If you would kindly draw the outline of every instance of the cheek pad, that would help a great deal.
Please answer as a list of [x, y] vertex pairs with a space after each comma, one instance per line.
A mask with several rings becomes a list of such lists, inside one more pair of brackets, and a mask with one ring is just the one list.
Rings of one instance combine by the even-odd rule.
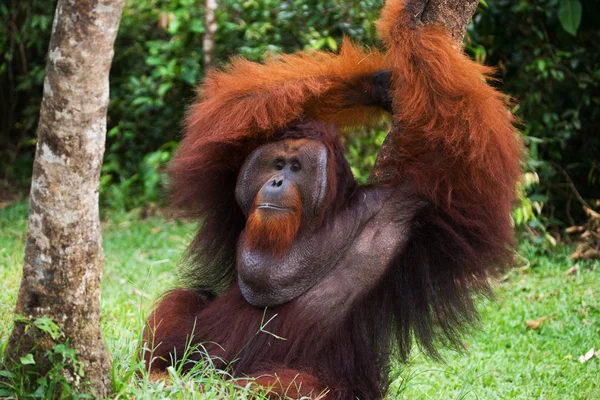
[[318, 154], [318, 158], [315, 164], [317, 166], [315, 176], [315, 184], [312, 192], [313, 196], [312, 202], [315, 216], [319, 214], [324, 202], [327, 192], [327, 178], [328, 162], [327, 149], [321, 145]]
[[246, 216], [249, 214], [256, 195], [267, 179], [266, 174], [263, 173], [266, 163], [261, 162], [263, 155], [267, 149], [266, 147], [261, 147], [253, 152], [244, 163], [238, 176], [235, 192], [236, 201]]

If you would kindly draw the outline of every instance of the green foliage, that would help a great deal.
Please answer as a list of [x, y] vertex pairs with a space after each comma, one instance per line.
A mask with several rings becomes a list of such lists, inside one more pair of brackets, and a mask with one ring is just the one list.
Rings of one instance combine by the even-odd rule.
[[[526, 172], [519, 187], [519, 203], [514, 206], [512, 217], [514, 225], [521, 229], [522, 237], [546, 250], [556, 246], [556, 239], [550, 235], [546, 228], [549, 225], [547, 217], [541, 214], [546, 200], [545, 196], [534, 193], [536, 188], [539, 184], [539, 177], [537, 173], [533, 172]], [[529, 197], [526, 193], [530, 193]]]
[[389, 126], [383, 126], [379, 129], [371, 131], [367, 130], [357, 130], [345, 136], [344, 141], [346, 148], [346, 156], [351, 166], [353, 173], [359, 182], [363, 184], [366, 183], [375, 163], [378, 150], [385, 139], [389, 130]]
[[[502, 89], [516, 99], [515, 111], [522, 121], [521, 127], [528, 150], [525, 166], [527, 172], [535, 172], [539, 178], [539, 184], [529, 186], [525, 191], [531, 206], [543, 206], [543, 218], [528, 219], [527, 224], [562, 227], [585, 220], [580, 204], [575, 200], [574, 186], [585, 199], [600, 199], [600, 137], [597, 132], [600, 121], [600, 11], [593, 0], [545, 0], [533, 2], [522, 0], [488, 0], [488, 7], [480, 9], [469, 29], [470, 42], [467, 48], [478, 60], [499, 67], [499, 75], [504, 82]], [[571, 186], [568, 177], [574, 182]]]
[[[515, 215], [515, 223], [543, 238], [547, 226], [561, 227], [579, 222], [585, 218], [564, 173], [569, 176], [584, 199], [600, 199], [600, 138], [596, 132], [600, 122], [600, 11], [593, 0], [488, 0], [483, 2], [469, 30], [468, 53], [479, 62], [499, 66], [499, 75], [503, 80], [502, 90], [511, 94], [517, 101], [516, 112], [522, 119], [522, 129], [529, 151], [526, 158], [526, 172], [538, 174], [539, 182], [524, 189], [520, 210]], [[125, 210], [161, 201], [165, 182], [161, 175], [180, 137], [186, 106], [194, 100], [196, 86], [206, 73], [202, 60], [203, 6], [195, 0], [127, 0], [117, 41], [111, 76], [111, 103], [109, 107], [107, 147], [101, 179], [102, 206], [107, 208]], [[369, 46], [378, 44], [374, 24], [383, 0], [342, 1], [338, 0], [222, 0], [218, 2], [215, 56], [217, 67], [226, 65], [230, 57], [238, 55], [257, 61], [276, 53], [316, 49], [336, 51], [344, 35]], [[4, 161], [0, 166], [0, 181], [18, 182], [25, 188], [30, 178], [45, 61], [55, 2], [11, 0], [0, 6], [0, 115], [7, 116], [0, 121], [0, 156]], [[346, 141], [350, 162], [359, 180], [364, 183], [374, 162], [377, 145], [382, 142], [383, 132], [351, 134]]]
[[83, 364], [77, 359], [78, 351], [70, 347], [68, 338], [65, 338], [59, 327], [50, 318], [42, 317], [32, 321], [25, 317], [16, 314], [15, 320], [26, 325], [25, 334], [31, 334], [31, 330], [36, 330], [36, 336], [47, 334], [55, 344], [44, 354], [44, 365], [43, 369], [38, 366], [32, 352], [20, 357], [17, 362], [12, 363], [4, 359], [4, 354], [7, 342], [2, 343], [0, 354], [0, 360], [4, 360], [0, 365], [0, 396], [10, 398], [72, 398], [76, 399], [91, 398], [91, 396], [77, 393], [74, 389], [73, 382], [84, 379]]
[[9, 0], [0, 4], [0, 160], [0, 180], [5, 179], [24, 183], [30, 180], [35, 146], [35, 134], [42, 95], [42, 85], [45, 72], [45, 62], [53, 16], [55, 1], [32, 0], [32, 1]]
[[578, 30], [581, 22], [582, 10], [582, 6], [580, 0], [562, 0], [559, 7], [558, 14], [559, 20], [564, 30], [571, 34], [571, 35], [576, 36]]
[[318, 49], [336, 51], [344, 35], [367, 45], [373, 45], [376, 41], [375, 21], [384, 0], [364, 0], [353, 2], [337, 0], [293, 0], [289, 1], [269, 0], [249, 0], [245, 1], [226, 0], [219, 2], [217, 41], [217, 54], [222, 62], [233, 55], [240, 55], [251, 60], [260, 61], [267, 54], [275, 54], [281, 52], [292, 52], [299, 49], [303, 50]]
[[[157, 150], [144, 155], [136, 171], [132, 175], [128, 176], [120, 165], [118, 156], [107, 154], [102, 169], [102, 175], [100, 179], [100, 186], [104, 201], [103, 205], [109, 209], [122, 211], [146, 205], [159, 203], [165, 196], [166, 178], [164, 171], [178, 144], [175, 140], [164, 144]], [[117, 179], [116, 184], [113, 179]]]

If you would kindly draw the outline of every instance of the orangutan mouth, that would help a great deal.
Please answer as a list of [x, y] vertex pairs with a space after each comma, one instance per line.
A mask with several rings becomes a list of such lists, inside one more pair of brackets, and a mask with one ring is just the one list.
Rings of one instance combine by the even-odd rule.
[[262, 203], [257, 206], [258, 209], [268, 209], [280, 211], [286, 211], [291, 209], [288, 207], [284, 207], [269, 203]]

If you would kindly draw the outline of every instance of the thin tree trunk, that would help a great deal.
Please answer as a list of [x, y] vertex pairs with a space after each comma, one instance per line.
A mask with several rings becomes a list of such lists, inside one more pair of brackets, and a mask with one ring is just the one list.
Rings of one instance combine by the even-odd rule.
[[[72, 368], [65, 369], [62, 374], [76, 391], [91, 393], [96, 397], [105, 397], [111, 393], [110, 366], [111, 360], [102, 338], [100, 324], [100, 309], [101, 275], [104, 261], [99, 220], [98, 199], [99, 177], [105, 145], [106, 114], [109, 97], [108, 75], [113, 56], [113, 46], [125, 0], [59, 0], [55, 14], [49, 50], [30, 195], [29, 227], [22, 280], [15, 312], [30, 322], [16, 322], [7, 349], [7, 359], [18, 362], [20, 356], [30, 353], [34, 355], [37, 371], [43, 373], [50, 368], [46, 350], [51, 349], [58, 343], [69, 341], [69, 346], [78, 351], [78, 359], [83, 365], [84, 377]], [[63, 334], [55, 339], [30, 323], [41, 317], [50, 317]]]
[[203, 41], [203, 56], [205, 69], [211, 67], [214, 62], [215, 36], [217, 29], [216, 14], [217, 4], [217, 0], [206, 0], [205, 5], [205, 31]]

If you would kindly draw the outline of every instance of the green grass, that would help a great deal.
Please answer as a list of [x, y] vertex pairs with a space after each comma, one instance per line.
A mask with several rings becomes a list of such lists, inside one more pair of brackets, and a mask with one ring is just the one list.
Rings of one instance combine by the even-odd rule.
[[[574, 264], [569, 258], [569, 248], [559, 248], [551, 256], [545, 255], [530, 245], [524, 244], [520, 246], [523, 266], [515, 269], [495, 286], [496, 301], [483, 300], [480, 304], [482, 319], [481, 328], [465, 339], [466, 352], [445, 351], [446, 363], [431, 362], [417, 351], [410, 365], [396, 364], [392, 371], [393, 381], [389, 399], [600, 399], [600, 360], [597, 356], [582, 364], [577, 359], [591, 348], [600, 348], [600, 270], [595, 262], [580, 263], [576, 273], [566, 274]], [[249, 398], [248, 389], [234, 390], [235, 384], [222, 378], [224, 374], [210, 367], [197, 369], [193, 377], [181, 377], [174, 371], [170, 383], [151, 382], [144, 376], [136, 376], [137, 366], [132, 361], [137, 348], [143, 320], [154, 299], [165, 289], [175, 284], [175, 267], [190, 240], [194, 229], [193, 225], [156, 218], [141, 221], [130, 216], [112, 219], [104, 224], [104, 245], [106, 258], [102, 303], [104, 337], [114, 358], [115, 386], [121, 398], [225, 398], [238, 399]], [[4, 284], [0, 296], [0, 342], [5, 342], [12, 326], [12, 315], [19, 285], [26, 234], [26, 206], [20, 204], [0, 211], [0, 281]], [[536, 320], [547, 317], [537, 329], [528, 328], [525, 321]]]
[[[532, 246], [522, 245], [521, 251], [526, 266], [513, 270], [506, 280], [495, 286], [496, 300], [481, 302], [482, 326], [473, 336], [465, 339], [466, 353], [446, 352], [446, 365], [433, 363], [419, 356], [409, 368], [399, 368], [406, 384], [405, 398], [442, 399], [464, 398], [499, 399], [600, 399], [600, 360], [596, 357], [582, 364], [577, 360], [592, 347], [596, 350], [600, 347], [600, 269], [594, 263], [581, 263], [577, 273], [566, 275], [572, 265], [567, 249], [561, 248], [552, 257], [540, 256]], [[527, 327], [526, 321], [538, 319], [547, 317], [536, 330]]]

